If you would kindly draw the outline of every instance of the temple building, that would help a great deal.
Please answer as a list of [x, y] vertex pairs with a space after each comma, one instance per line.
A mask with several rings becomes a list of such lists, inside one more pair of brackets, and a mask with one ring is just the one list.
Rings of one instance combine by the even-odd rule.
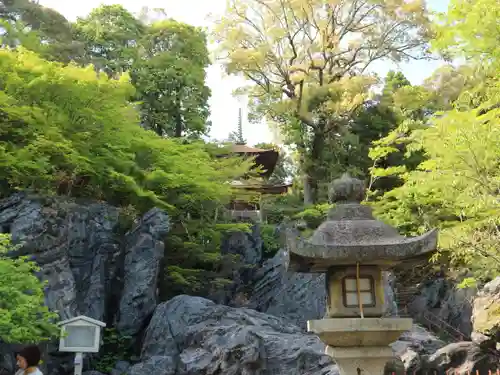
[[265, 221], [265, 214], [262, 209], [261, 204], [261, 199], [263, 195], [271, 195], [286, 194], [291, 184], [272, 184], [268, 182], [277, 164], [279, 157], [279, 152], [273, 149], [263, 149], [247, 146], [242, 134], [242, 117], [240, 108], [239, 114], [238, 129], [236, 136], [237, 141], [230, 146], [230, 155], [235, 155], [248, 158], [254, 158], [254, 163], [250, 170], [261, 169], [256, 178], [246, 177], [236, 181], [232, 181], [231, 184], [234, 189], [234, 195], [228, 207], [232, 218], [242, 220]]

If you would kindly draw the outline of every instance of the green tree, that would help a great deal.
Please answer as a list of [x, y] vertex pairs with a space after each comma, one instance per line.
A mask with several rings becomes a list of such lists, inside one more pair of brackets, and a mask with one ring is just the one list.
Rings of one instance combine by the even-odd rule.
[[470, 2], [458, 0], [452, 0], [448, 13], [442, 16], [442, 23], [436, 25], [437, 33], [433, 44], [442, 54], [471, 60], [472, 65], [439, 70], [419, 88], [405, 92], [398, 98], [404, 102], [411, 98], [411, 94], [419, 93], [425, 102], [430, 103], [431, 110], [441, 110], [429, 118], [427, 126], [412, 133], [412, 147], [418, 147], [425, 153], [425, 159], [416, 169], [405, 174], [403, 185], [384, 194], [375, 204], [377, 213], [406, 233], [417, 234], [434, 227], [441, 228], [440, 249], [446, 252], [455, 267], [472, 269], [476, 278], [486, 280], [500, 274], [500, 253], [499, 249], [500, 207], [499, 203], [500, 179], [498, 164], [500, 157], [500, 82], [498, 71], [498, 31], [497, 24], [499, 5], [493, 1]]
[[139, 121], [135, 108], [128, 100], [134, 91], [125, 74], [118, 81], [97, 76], [91, 67], [83, 69], [73, 65], [63, 66], [57, 63], [50, 63], [25, 50], [15, 51], [0, 50], [0, 82], [4, 82], [4, 91], [0, 92], [0, 172], [5, 194], [14, 188], [28, 188], [41, 191], [77, 196], [88, 196], [104, 199], [113, 204], [133, 204], [142, 209], [156, 205], [175, 211], [188, 207], [192, 210], [205, 210], [214, 202], [222, 202], [230, 196], [230, 187], [225, 183], [244, 173], [246, 164], [236, 159], [220, 159], [214, 157], [202, 142], [184, 144], [175, 140], [162, 139], [138, 126]]
[[86, 18], [79, 18], [75, 25], [76, 33], [76, 37], [84, 43], [85, 48], [86, 60], [94, 65], [97, 71], [102, 71], [111, 77], [129, 70], [137, 57], [138, 51], [138, 43], [144, 32], [144, 25], [121, 5], [103, 5], [93, 10]]
[[0, 3], [0, 18], [3, 24], [2, 41], [3, 46], [15, 47], [20, 45], [38, 53], [47, 59], [59, 61], [67, 63], [70, 61], [80, 61], [83, 56], [83, 44], [75, 38], [73, 25], [63, 16], [53, 9], [45, 7], [34, 1], [28, 0], [2, 0]]
[[366, 2], [362, 1], [326, 2], [320, 0], [276, 1], [265, 2], [260, 0], [245, 1], [232, 0], [225, 15], [217, 22], [215, 34], [226, 69], [230, 73], [240, 73], [253, 84], [247, 91], [257, 114], [280, 124], [284, 133], [298, 149], [301, 155], [301, 167], [304, 178], [304, 196], [306, 204], [316, 201], [319, 181], [325, 177], [322, 158], [325, 154], [325, 141], [341, 132], [351, 114], [362, 104], [373, 81], [363, 76], [367, 68], [373, 61], [386, 58], [402, 59], [423, 57], [418, 51], [426, 43], [428, 22], [421, 2], [387, 1]]
[[[424, 152], [414, 137], [414, 132], [430, 126], [434, 115], [442, 111], [453, 109], [453, 105], [463, 92], [473, 89], [478, 83], [487, 78], [485, 74], [472, 66], [466, 65], [455, 67], [447, 65], [436, 70], [419, 86], [398, 83], [394, 85], [390, 82], [391, 74], [388, 75], [380, 104], [392, 118], [392, 131], [378, 139], [374, 138], [369, 152], [369, 156], [373, 163], [370, 169], [370, 184], [369, 188], [372, 194], [377, 195], [388, 191], [402, 184], [408, 171], [415, 170], [425, 157]], [[392, 91], [389, 86], [393, 86], [396, 90]]]
[[155, 23], [148, 28], [141, 42], [141, 50], [140, 57], [134, 65], [131, 74], [133, 83], [137, 90], [137, 98], [140, 102], [141, 114], [141, 121], [144, 127], [155, 131], [158, 135], [174, 137], [189, 136], [198, 137], [208, 132], [209, 128], [208, 118], [209, 114], [208, 100], [210, 96], [210, 90], [205, 84], [206, 75], [205, 70], [209, 64], [208, 54], [205, 34], [201, 29], [172, 20]]
[[[81, 68], [71, 64], [67, 66], [42, 59], [33, 53], [21, 48], [17, 50], [0, 50], [0, 81], [5, 89], [0, 92], [0, 176], [0, 197], [16, 191], [28, 189], [39, 194], [54, 194], [103, 200], [117, 206], [131, 206], [140, 213], [155, 206], [167, 209], [176, 226], [168, 240], [175, 242], [168, 249], [168, 256], [185, 260], [168, 269], [168, 278], [178, 283], [171, 289], [189, 291], [196, 285], [214, 286], [226, 280], [217, 270], [221, 269], [221, 263], [230, 261], [221, 254], [217, 244], [223, 232], [234, 228], [231, 224], [224, 224], [222, 213], [232, 194], [231, 186], [228, 182], [239, 178], [247, 172], [252, 162], [235, 158], [219, 158], [220, 147], [202, 142], [163, 138], [140, 127], [137, 109], [128, 101], [134, 90], [126, 75], [111, 80], [105, 75], [96, 75], [93, 67]], [[184, 286], [182, 277], [192, 274], [193, 285]]]
[[435, 25], [436, 37], [433, 41], [433, 47], [444, 55], [453, 58], [455, 57], [464, 58], [486, 66], [493, 65], [497, 67], [500, 60], [500, 29], [497, 22], [500, 18], [500, 4], [495, 0], [478, 0], [474, 1], [462, 0], [451, 0], [446, 13], [442, 14]]
[[433, 126], [415, 133], [416, 140], [425, 152], [427, 159], [415, 170], [407, 174], [404, 185], [385, 194], [376, 206], [379, 215], [390, 221], [406, 233], [417, 234], [436, 226], [442, 228], [440, 239], [440, 248], [450, 253], [450, 257], [458, 267], [464, 264], [473, 269], [478, 277], [491, 277], [500, 274], [500, 252], [498, 248], [500, 217], [500, 207], [498, 200], [500, 189], [500, 176], [498, 166], [500, 143], [500, 109], [496, 107], [500, 97], [500, 80], [496, 76], [474, 90], [463, 93], [455, 104], [455, 108], [432, 120]]
[[58, 336], [60, 330], [56, 324], [58, 317], [56, 313], [51, 313], [44, 304], [44, 283], [39, 280], [34, 273], [40, 269], [36, 264], [25, 257], [12, 259], [6, 255], [10, 248], [8, 235], [0, 234], [0, 272], [2, 276], [0, 280], [0, 338], [3, 342], [12, 343], [37, 343], [51, 339]]
[[384, 87], [382, 91], [382, 95], [380, 101], [382, 106], [386, 107], [390, 107], [394, 102], [393, 97], [397, 90], [403, 87], [411, 86], [411, 84], [402, 72], [389, 71], [386, 76], [384, 82]]

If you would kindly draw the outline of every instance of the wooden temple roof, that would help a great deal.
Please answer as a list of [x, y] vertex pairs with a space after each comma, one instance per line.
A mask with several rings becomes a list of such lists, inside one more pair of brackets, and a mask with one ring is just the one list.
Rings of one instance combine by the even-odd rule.
[[230, 147], [230, 153], [237, 154], [244, 156], [247, 155], [255, 158], [255, 163], [252, 169], [254, 169], [261, 166], [264, 171], [259, 175], [264, 178], [269, 178], [272, 174], [274, 170], [278, 160], [279, 156], [279, 152], [275, 150], [271, 149], [262, 149], [248, 146], [244, 144], [232, 144]]

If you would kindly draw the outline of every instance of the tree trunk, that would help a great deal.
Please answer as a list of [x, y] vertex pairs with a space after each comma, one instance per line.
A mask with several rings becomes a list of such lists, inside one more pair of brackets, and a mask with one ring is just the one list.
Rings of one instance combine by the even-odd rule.
[[302, 139], [297, 145], [297, 149], [300, 156], [299, 163], [301, 170], [303, 186], [303, 201], [304, 205], [312, 205], [314, 201], [314, 198], [310, 182], [310, 177], [308, 174], [307, 155], [307, 151], [303, 137], [305, 136], [302, 134]]
[[[319, 184], [324, 177], [325, 177], [322, 172], [322, 160], [325, 144], [325, 136], [323, 131], [319, 129], [316, 129], [313, 138], [310, 153], [310, 160], [306, 163], [305, 174], [307, 178], [307, 184], [304, 182], [304, 204], [314, 204], [318, 202], [319, 192]], [[309, 190], [308, 195], [308, 203], [306, 203], [306, 184]]]
[[307, 173], [308, 172], [304, 172], [303, 179], [303, 193], [304, 197], [303, 201], [304, 205], [312, 205], [314, 201], [314, 197], [312, 189], [310, 182], [310, 178]]
[[178, 138], [182, 137], [183, 126], [181, 110], [181, 105], [180, 94], [177, 94], [177, 102], [176, 104], [178, 108], [177, 109], [175, 119], [175, 126], [174, 137]]

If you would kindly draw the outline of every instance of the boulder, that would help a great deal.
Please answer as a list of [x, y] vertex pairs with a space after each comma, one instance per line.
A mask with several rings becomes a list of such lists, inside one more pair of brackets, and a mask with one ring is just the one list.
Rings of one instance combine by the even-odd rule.
[[[304, 332], [301, 328], [290, 323], [288, 319], [276, 317], [244, 308], [235, 308], [217, 304], [204, 298], [187, 296], [178, 296], [158, 306], [147, 329], [143, 344], [140, 362], [129, 369], [126, 375], [144, 375], [159, 371], [160, 375], [211, 375], [241, 374], [252, 375], [281, 374], [338, 375], [338, 370], [331, 358], [324, 354], [324, 344], [315, 336]], [[421, 369], [431, 355], [442, 347], [444, 343], [418, 325], [414, 325], [412, 331], [406, 333], [396, 342], [391, 345], [396, 355], [402, 357], [387, 364], [385, 374], [403, 374], [409, 369]], [[445, 363], [439, 368], [445, 370], [453, 367], [453, 363]]]
[[337, 374], [338, 370], [329, 357], [324, 354], [324, 346], [316, 336], [304, 334], [300, 328], [290, 324], [283, 319], [243, 308], [234, 308], [217, 304], [207, 299], [182, 295], [158, 306], [147, 329], [141, 355], [141, 362], [129, 369], [127, 375], [148, 375], [155, 372], [164, 375], [207, 375], [211, 374], [224, 375], [248, 374], [273, 375], [285, 374], [290, 375], [318, 375]]

